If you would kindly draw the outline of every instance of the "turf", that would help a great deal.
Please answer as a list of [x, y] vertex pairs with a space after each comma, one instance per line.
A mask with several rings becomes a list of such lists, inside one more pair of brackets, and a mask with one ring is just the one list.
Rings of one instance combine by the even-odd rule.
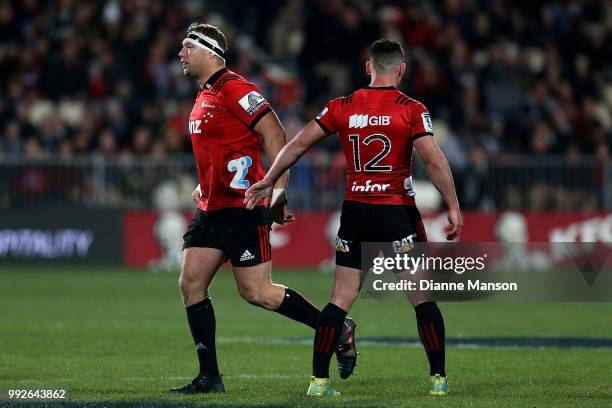
[[[68, 389], [71, 406], [193, 406], [306, 406], [389, 407], [393, 406], [440, 407], [557, 407], [570, 406], [601, 407], [612, 406], [612, 352], [608, 344], [612, 338], [612, 303], [441, 303], [446, 322], [447, 335], [455, 340], [463, 338], [491, 339], [490, 346], [461, 347], [461, 340], [448, 347], [447, 364], [452, 396], [434, 399], [428, 395], [427, 361], [422, 349], [409, 342], [376, 342], [383, 339], [412, 338], [416, 336], [414, 313], [407, 303], [359, 300], [351, 313], [358, 324], [358, 336], [369, 339], [359, 348], [361, 353], [356, 375], [344, 382], [332, 371], [332, 382], [343, 395], [335, 400], [313, 401], [304, 398], [310, 370], [310, 330], [279, 315], [252, 307], [238, 297], [231, 272], [220, 272], [214, 283], [212, 294], [217, 320], [218, 352], [227, 394], [210, 396], [172, 396], [165, 389], [188, 382], [196, 371], [195, 354], [177, 288], [177, 274], [152, 274], [147, 272], [99, 268], [14, 268], [0, 267], [0, 389], [18, 388]], [[301, 291], [319, 305], [326, 304], [333, 275], [307, 271], [275, 272], [275, 280]], [[532, 338], [580, 338], [577, 344], [589, 345], [588, 338], [601, 341], [602, 347], [530, 347]], [[0, 408], [10, 403], [0, 399]]]

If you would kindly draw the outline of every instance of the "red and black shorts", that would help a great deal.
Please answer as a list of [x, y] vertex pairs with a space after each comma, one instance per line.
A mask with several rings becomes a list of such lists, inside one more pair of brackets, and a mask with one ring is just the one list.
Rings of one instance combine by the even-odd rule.
[[341, 216], [341, 223], [336, 240], [336, 265], [358, 269], [362, 269], [362, 243], [427, 242], [427, 238], [420, 214], [416, 206], [410, 205], [394, 205], [370, 204], [354, 201], [344, 201]]
[[184, 242], [183, 248], [197, 247], [216, 248], [224, 252], [226, 260], [230, 260], [233, 266], [242, 267], [254, 266], [271, 260], [271, 250], [270, 239], [271, 223], [269, 215], [269, 210], [264, 207], [258, 207], [252, 210], [248, 210], [244, 208], [228, 208], [211, 211], [203, 211], [198, 209], [187, 230], [183, 237]]

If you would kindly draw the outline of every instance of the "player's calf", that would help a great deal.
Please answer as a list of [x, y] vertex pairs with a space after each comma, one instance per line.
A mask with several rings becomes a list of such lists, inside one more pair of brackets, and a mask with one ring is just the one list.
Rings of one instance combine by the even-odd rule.
[[430, 367], [430, 376], [434, 376], [438, 374], [442, 377], [446, 377], [445, 366], [445, 334], [444, 321], [440, 310], [435, 302], [424, 302], [415, 306], [415, 310], [417, 321], [418, 333], [426, 353]]
[[316, 328], [314, 341], [313, 364], [313, 377], [320, 379], [329, 378], [329, 365], [331, 356], [336, 350], [340, 336], [342, 334], [347, 312], [336, 305], [329, 302], [319, 315], [316, 321]]
[[233, 268], [238, 288], [240, 294], [247, 302], [266, 309], [275, 311], [278, 313], [314, 328], [316, 319], [320, 312], [315, 306], [299, 293], [289, 288], [276, 284], [272, 283], [270, 275], [270, 262], [250, 267]]

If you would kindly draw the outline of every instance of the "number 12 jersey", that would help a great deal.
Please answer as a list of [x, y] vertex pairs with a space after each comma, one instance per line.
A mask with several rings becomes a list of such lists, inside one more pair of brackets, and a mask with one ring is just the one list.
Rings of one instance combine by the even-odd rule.
[[426, 136], [433, 136], [433, 129], [430, 114], [423, 104], [408, 97], [394, 87], [374, 88], [369, 87], [358, 90], [349, 96], [334, 99], [329, 102], [315, 119], [326, 134], [338, 133], [347, 162], [347, 179], [345, 199], [372, 204], [415, 205], [415, 192], [412, 186], [412, 152], [414, 140]]

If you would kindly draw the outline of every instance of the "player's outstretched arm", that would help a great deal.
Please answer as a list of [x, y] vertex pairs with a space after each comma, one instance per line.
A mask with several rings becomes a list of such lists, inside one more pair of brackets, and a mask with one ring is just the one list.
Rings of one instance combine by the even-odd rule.
[[271, 197], [273, 187], [282, 174], [286, 172], [309, 148], [326, 135], [320, 126], [315, 121], [311, 121], [288, 143], [282, 148], [274, 160], [264, 179], [254, 184], [246, 191], [244, 201], [246, 205], [247, 209], [252, 209], [264, 198]]
[[[254, 128], [254, 130], [262, 135], [263, 139], [264, 150], [270, 162], [273, 162], [282, 148], [286, 145], [286, 133], [275, 113], [272, 111], [264, 115]], [[286, 171], [275, 181], [272, 198], [270, 203], [271, 217], [273, 221], [281, 225], [295, 220], [294, 216], [288, 210], [285, 189], [288, 183], [288, 171]]]
[[[277, 116], [273, 111], [270, 111], [259, 120], [254, 128], [256, 132], [262, 135], [263, 139], [263, 148], [271, 164], [275, 160], [278, 154], [286, 144], [286, 133]], [[288, 181], [288, 172], [284, 172], [275, 182], [275, 187], [282, 188], [286, 188]]]
[[448, 217], [451, 229], [447, 236], [447, 240], [453, 240], [460, 234], [463, 224], [458, 201], [450, 168], [444, 155], [439, 148], [434, 138], [425, 136], [427, 137], [421, 137], [414, 141], [414, 145], [424, 164], [429, 178], [440, 193], [449, 210]]

